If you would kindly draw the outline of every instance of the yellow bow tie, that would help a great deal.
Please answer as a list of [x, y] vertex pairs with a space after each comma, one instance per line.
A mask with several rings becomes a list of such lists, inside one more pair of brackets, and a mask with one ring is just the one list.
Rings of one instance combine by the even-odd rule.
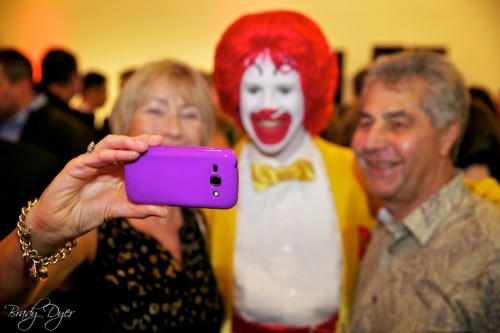
[[257, 191], [261, 191], [281, 181], [288, 180], [295, 180], [306, 181], [314, 179], [315, 176], [313, 167], [310, 161], [304, 160], [298, 160], [290, 165], [279, 168], [274, 168], [268, 165], [254, 163], [252, 166], [252, 176], [254, 185]]

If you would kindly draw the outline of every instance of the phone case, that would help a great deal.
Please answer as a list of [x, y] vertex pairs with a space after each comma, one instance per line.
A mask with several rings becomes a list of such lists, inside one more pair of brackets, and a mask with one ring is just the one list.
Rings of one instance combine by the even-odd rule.
[[137, 203], [206, 208], [230, 208], [236, 204], [238, 196], [238, 162], [235, 154], [231, 149], [223, 148], [174, 146], [160, 146], [156, 147], [149, 147], [148, 151], [132, 162], [126, 163], [124, 167], [126, 192], [129, 199]]

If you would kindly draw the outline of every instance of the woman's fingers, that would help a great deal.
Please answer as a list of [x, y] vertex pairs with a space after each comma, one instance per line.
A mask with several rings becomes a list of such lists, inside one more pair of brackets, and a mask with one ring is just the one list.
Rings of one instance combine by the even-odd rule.
[[146, 151], [149, 146], [156, 146], [161, 144], [163, 139], [160, 135], [149, 135], [145, 134], [140, 136], [132, 137], [117, 135], [109, 135], [95, 145], [95, 152], [102, 149], [123, 150], [130, 150], [135, 151], [141, 153]]
[[143, 135], [135, 137], [131, 137], [118, 135], [109, 135], [95, 145], [91, 153], [83, 154], [73, 160], [74, 172], [93, 172], [104, 167], [114, 165], [125, 162], [132, 161], [138, 158], [140, 154], [146, 152], [149, 146], [157, 146], [161, 144], [163, 140], [161, 136], [153, 135]]
[[131, 204], [127, 209], [120, 211], [120, 214], [124, 214], [128, 218], [137, 218], [141, 219], [153, 216], [166, 218], [168, 215], [168, 208], [165, 206], [149, 205], [137, 204]]
[[143, 218], [151, 216], [165, 217], [168, 213], [166, 207], [150, 205], [139, 205], [129, 201], [126, 195], [123, 180], [123, 171], [121, 163], [134, 160], [139, 157], [141, 153], [147, 151], [148, 146], [156, 146], [162, 144], [162, 136], [144, 135], [132, 138], [124, 136], [110, 135], [96, 144], [92, 152], [83, 154], [69, 162], [63, 170], [48, 187], [40, 198], [40, 204], [36, 211], [40, 211], [33, 220], [39, 227], [53, 231], [54, 239], [66, 239], [70, 236], [80, 235], [94, 228], [104, 221], [111, 218], [122, 217]]

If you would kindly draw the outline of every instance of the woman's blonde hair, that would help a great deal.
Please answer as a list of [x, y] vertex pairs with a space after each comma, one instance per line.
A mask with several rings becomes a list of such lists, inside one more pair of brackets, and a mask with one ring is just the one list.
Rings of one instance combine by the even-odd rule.
[[143, 101], [148, 91], [159, 78], [165, 78], [169, 88], [176, 94], [180, 95], [183, 99], [199, 108], [204, 129], [201, 145], [206, 145], [211, 137], [214, 127], [215, 111], [211, 102], [209, 90], [207, 83], [199, 71], [195, 70], [186, 64], [175, 60], [166, 59], [160, 61], [148, 63], [136, 71], [127, 82], [123, 88], [114, 105], [110, 117], [110, 126], [111, 132], [115, 134], [128, 135], [130, 131], [132, 118], [134, 113], [138, 107]]

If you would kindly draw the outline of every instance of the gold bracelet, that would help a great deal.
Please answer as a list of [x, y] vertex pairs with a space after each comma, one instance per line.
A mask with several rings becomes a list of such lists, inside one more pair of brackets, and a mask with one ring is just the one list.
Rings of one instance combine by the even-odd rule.
[[47, 257], [43, 257], [39, 256], [37, 250], [32, 249], [30, 240], [31, 234], [31, 228], [27, 228], [25, 224], [26, 217], [29, 210], [39, 201], [36, 198], [33, 202], [29, 201], [28, 206], [22, 208], [17, 225], [18, 230], [17, 233], [20, 238], [20, 242], [22, 251], [22, 258], [31, 265], [29, 271], [32, 278], [38, 278], [42, 281], [45, 281], [48, 277], [48, 264], [55, 264], [59, 261], [63, 260], [72, 250], [77, 244], [76, 238], [67, 242], [64, 247]]

